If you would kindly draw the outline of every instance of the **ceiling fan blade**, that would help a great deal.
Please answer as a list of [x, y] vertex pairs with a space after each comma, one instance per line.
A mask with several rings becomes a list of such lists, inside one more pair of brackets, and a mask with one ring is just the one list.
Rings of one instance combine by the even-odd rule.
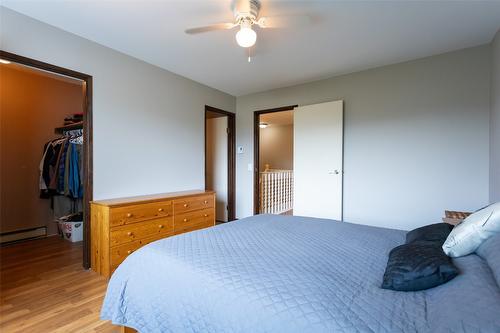
[[220, 24], [215, 24], [202, 27], [198, 27], [185, 30], [185, 33], [190, 34], [196, 34], [213, 31], [220, 30], [226, 30], [231, 29], [237, 25], [233, 23], [218, 23]]
[[299, 26], [306, 25], [311, 23], [311, 17], [307, 15], [292, 15], [288, 16], [273, 16], [261, 17], [256, 23], [259, 27], [264, 28], [282, 28]]

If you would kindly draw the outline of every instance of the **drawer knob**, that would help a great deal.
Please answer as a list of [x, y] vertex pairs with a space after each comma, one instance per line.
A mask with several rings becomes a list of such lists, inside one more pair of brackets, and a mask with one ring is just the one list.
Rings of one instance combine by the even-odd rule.
[[208, 217], [208, 214], [204, 214], [204, 217]]
[[131, 231], [127, 232], [128, 237], [129, 236], [133, 236], [133, 232], [129, 232]]
[[125, 215], [129, 218], [133, 216], [132, 213], [128, 213]]
[[184, 218], [183, 221], [186, 222], [189, 220], [186, 218]]
[[160, 229], [164, 227], [164, 226], [160, 224], [160, 225], [157, 226], [160, 228]]
[[127, 254], [131, 254], [133, 251], [134, 250], [129, 250], [128, 249]]
[[205, 199], [204, 204], [208, 204], [208, 201], [206, 200]]
[[183, 205], [184, 207], [188, 207], [188, 204], [187, 203]]
[[159, 208], [158, 210], [159, 212], [163, 212], [164, 209], [163, 208]]

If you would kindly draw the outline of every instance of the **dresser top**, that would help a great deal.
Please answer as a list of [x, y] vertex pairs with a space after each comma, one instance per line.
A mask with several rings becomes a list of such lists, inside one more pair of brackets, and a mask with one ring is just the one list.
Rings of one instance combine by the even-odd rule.
[[192, 190], [188, 191], [184, 191], [164, 193], [138, 196], [119, 198], [93, 201], [90, 203], [105, 206], [118, 206], [130, 204], [150, 202], [154, 202], [168, 200], [179, 199], [185, 197], [199, 196], [204, 195], [215, 194], [215, 192], [210, 190]]

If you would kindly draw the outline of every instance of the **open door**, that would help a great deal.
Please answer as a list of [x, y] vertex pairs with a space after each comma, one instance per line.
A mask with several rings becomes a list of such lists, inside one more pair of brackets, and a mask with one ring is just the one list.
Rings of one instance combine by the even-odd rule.
[[[26, 73], [34, 71], [38, 71], [49, 76], [58, 76], [61, 82], [61, 78], [66, 78], [72, 81], [81, 81], [83, 90], [77, 93], [83, 95], [83, 118], [81, 123], [72, 125], [83, 129], [83, 143], [81, 151], [83, 156], [81, 160], [83, 164], [83, 178], [82, 176], [83, 187], [83, 267], [87, 269], [90, 268], [90, 203], [93, 197], [93, 185], [92, 181], [93, 167], [93, 155], [92, 144], [93, 140], [92, 119], [92, 76], [69, 69], [46, 63], [19, 55], [0, 50], [0, 58], [4, 60], [3, 65], [7, 65], [11, 67], [24, 67], [23, 72]], [[71, 125], [55, 128], [51, 127], [51, 132], [54, 131], [62, 133], [71, 130]], [[22, 229], [20, 235], [29, 236], [33, 231], [37, 237], [37, 229], [30, 229], [26, 232]], [[34, 144], [39, 147], [39, 153], [43, 153], [43, 143], [40, 145]], [[20, 93], [26, 93], [26, 89], [17, 90], [16, 97]], [[29, 188], [31, 190], [35, 189], [39, 186], [38, 182]], [[48, 98], [45, 93], [45, 99], [57, 101], [57, 98]], [[28, 135], [32, 144], [34, 135]], [[31, 112], [41, 112], [36, 107]], [[30, 118], [31, 123], [36, 124], [36, 120]], [[70, 95], [63, 93], [66, 100]], [[50, 86], [42, 86], [48, 89]], [[30, 177], [35, 176], [34, 172]], [[34, 99], [31, 95], [29, 99]], [[48, 120], [44, 118], [44, 123]], [[24, 99], [21, 103], [25, 104]]]
[[216, 192], [216, 221], [221, 223], [235, 220], [235, 118], [235, 114], [208, 106], [205, 109], [205, 190], [212, 190]]
[[342, 220], [343, 161], [343, 100], [297, 107], [294, 112], [294, 169], [294, 215]]
[[228, 159], [227, 149], [228, 143], [228, 121], [227, 116], [214, 116], [206, 120], [206, 188], [216, 192], [216, 220], [219, 222], [227, 222], [228, 220]]

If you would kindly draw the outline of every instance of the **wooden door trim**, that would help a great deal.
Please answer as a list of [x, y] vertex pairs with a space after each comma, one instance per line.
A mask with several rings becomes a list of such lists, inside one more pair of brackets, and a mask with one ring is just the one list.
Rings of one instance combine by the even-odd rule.
[[236, 170], [236, 128], [235, 113], [230, 112], [206, 105], [205, 104], [204, 131], [204, 160], [205, 189], [206, 189], [207, 179], [207, 170], [206, 147], [206, 129], [207, 113], [210, 112], [217, 113], [228, 117], [228, 152], [227, 150], [228, 158], [228, 221], [232, 221], [236, 219], [235, 212], [235, 202], [236, 182], [235, 178]]
[[6, 60], [46, 71], [79, 79], [85, 82], [85, 105], [83, 113], [84, 149], [84, 181], [83, 183], [84, 187], [83, 210], [84, 215], [83, 232], [83, 267], [86, 269], [90, 268], [90, 203], [93, 197], [93, 115], [92, 111], [93, 85], [92, 87], [93, 80], [92, 76], [87, 74], [40, 61], [5, 51], [0, 49], [0, 58]]
[[259, 196], [260, 190], [259, 177], [260, 155], [260, 132], [259, 121], [260, 115], [269, 113], [273, 113], [292, 110], [299, 105], [291, 105], [275, 108], [254, 111], [254, 174], [254, 181], [253, 192], [254, 202], [254, 215], [259, 214]]

